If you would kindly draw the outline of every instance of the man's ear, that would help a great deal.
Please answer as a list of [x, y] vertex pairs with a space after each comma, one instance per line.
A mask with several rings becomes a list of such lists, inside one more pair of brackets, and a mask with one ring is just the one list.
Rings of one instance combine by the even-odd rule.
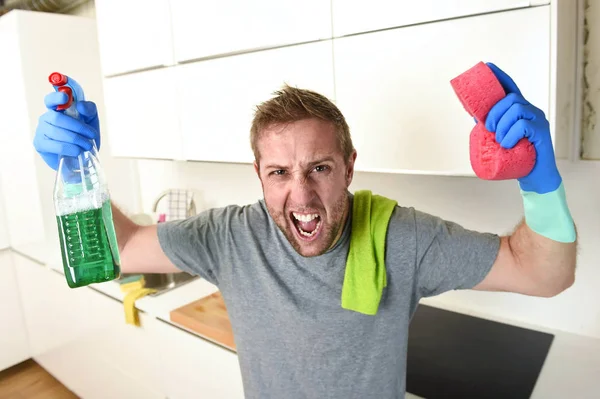
[[347, 184], [349, 187], [353, 179], [355, 161], [357, 157], [357, 153], [355, 149], [347, 162], [346, 171], [346, 176]]
[[253, 163], [255, 172], [260, 179], [260, 170], [258, 162], [255, 160]]

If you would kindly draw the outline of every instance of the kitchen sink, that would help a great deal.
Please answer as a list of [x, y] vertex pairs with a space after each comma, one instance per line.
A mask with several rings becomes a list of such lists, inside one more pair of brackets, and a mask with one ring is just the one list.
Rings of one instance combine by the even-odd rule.
[[178, 273], [145, 273], [141, 274], [137, 273], [129, 274], [122, 274], [120, 279], [124, 279], [128, 277], [141, 275], [144, 277], [145, 283], [144, 287], [158, 290], [149, 296], [157, 296], [161, 294], [183, 285], [197, 278], [198, 277], [185, 272], [180, 272]]
[[[145, 282], [144, 288], [151, 288], [158, 291], [149, 296], [157, 296], [183, 285], [197, 278], [198, 277], [185, 272], [179, 272], [177, 273], [125, 273], [121, 274], [120, 280], [130, 277], [143, 275]], [[145, 226], [154, 224], [154, 219], [150, 214], [140, 213], [131, 216], [130, 219], [139, 225]], [[156, 213], [159, 201], [166, 196], [170, 196], [172, 190], [167, 190], [156, 200], [153, 206], [152, 212]], [[192, 199], [189, 209], [187, 211], [187, 216], [192, 216], [195, 212], [195, 204]]]

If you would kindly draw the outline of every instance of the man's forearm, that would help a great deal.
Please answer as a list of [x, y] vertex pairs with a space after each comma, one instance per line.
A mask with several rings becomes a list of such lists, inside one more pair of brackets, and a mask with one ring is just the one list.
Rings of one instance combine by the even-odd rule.
[[552, 240], [533, 231], [523, 220], [509, 238], [509, 245], [519, 267], [523, 273], [535, 282], [541, 296], [553, 296], [565, 290], [573, 284], [575, 275], [577, 248], [577, 241], [571, 242], [563, 242]]
[[122, 273], [177, 273], [182, 271], [174, 265], [164, 252], [160, 244], [157, 232], [157, 225], [144, 226], [136, 224], [126, 216], [112, 203], [112, 208], [113, 218], [120, 254]]
[[119, 251], [122, 252], [126, 244], [129, 239], [135, 232], [139, 226], [132, 221], [119, 210], [115, 204], [111, 202], [112, 208], [113, 220], [119, 248]]

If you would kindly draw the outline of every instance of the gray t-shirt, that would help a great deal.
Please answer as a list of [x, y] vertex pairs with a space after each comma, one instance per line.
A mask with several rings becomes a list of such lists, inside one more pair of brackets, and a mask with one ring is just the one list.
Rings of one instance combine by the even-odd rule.
[[403, 398], [405, 393], [407, 343], [409, 323], [420, 298], [439, 294], [449, 290], [471, 288], [485, 277], [495, 260], [499, 247], [499, 237], [495, 234], [470, 231], [456, 224], [408, 207], [397, 206], [390, 221], [386, 241], [387, 286], [384, 290], [377, 316], [365, 315], [341, 308], [341, 292], [351, 232], [351, 218], [346, 224], [341, 238], [336, 245], [325, 254], [310, 258], [303, 257], [296, 252], [270, 217], [264, 201], [260, 200], [256, 204], [211, 209], [189, 219], [159, 224], [158, 233], [161, 246], [173, 263], [182, 270], [202, 277], [219, 287], [227, 307], [234, 333], [246, 398], [255, 399], [333, 398], [338, 399], [371, 398]]

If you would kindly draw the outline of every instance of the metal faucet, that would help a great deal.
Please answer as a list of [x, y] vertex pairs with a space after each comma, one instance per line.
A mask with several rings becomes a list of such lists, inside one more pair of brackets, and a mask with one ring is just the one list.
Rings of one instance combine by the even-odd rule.
[[[162, 192], [155, 201], [152, 208], [152, 212], [156, 213], [160, 202], [165, 197], [169, 196], [169, 211], [181, 218], [191, 217], [196, 215], [196, 206], [194, 198], [194, 193], [191, 191], [179, 189], [169, 189]], [[187, 202], [189, 196], [189, 207]], [[183, 202], [181, 198], [183, 195]]]

